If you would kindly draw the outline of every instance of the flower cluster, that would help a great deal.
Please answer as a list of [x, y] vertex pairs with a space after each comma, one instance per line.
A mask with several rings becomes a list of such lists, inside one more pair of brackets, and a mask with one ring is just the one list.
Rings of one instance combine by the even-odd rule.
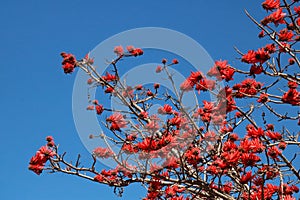
[[200, 92], [200, 91], [204, 91], [213, 90], [215, 87], [215, 82], [216, 81], [207, 79], [202, 72], [199, 71], [195, 72], [191, 72], [190, 76], [182, 83], [181, 82], [180, 89], [183, 91], [189, 91], [193, 89], [195, 87], [196, 90]]
[[46, 162], [55, 155], [55, 153], [52, 147], [56, 146], [55, 145], [54, 141], [52, 136], [49, 136], [46, 138], [47, 144], [46, 146], [42, 146], [31, 159], [28, 168], [34, 172], [38, 175], [41, 174], [44, 168]]
[[121, 46], [116, 46], [114, 49], [114, 51], [117, 55], [121, 57], [125, 55], [126, 56], [136, 56], [134, 57], [138, 56], [143, 55], [143, 50], [139, 48], [135, 48], [134, 46], [127, 46], [126, 48], [128, 52], [127, 55], [124, 51], [123, 47], [120, 45]]
[[229, 64], [228, 66], [228, 61], [224, 60], [225, 61], [219, 60], [221, 61], [216, 61], [214, 66], [211, 68], [207, 74], [210, 76], [214, 76], [219, 80], [221, 80], [225, 79], [227, 81], [233, 80], [233, 76], [235, 71], [234, 70]]
[[63, 52], [62, 51], [61, 55], [63, 58], [62, 65], [63, 65], [62, 67], [64, 71], [64, 73], [71, 73], [73, 72], [75, 67], [76, 67], [76, 59], [74, 55], [72, 54], [67, 53]]
[[244, 80], [240, 83], [236, 84], [232, 87], [233, 90], [237, 90], [236, 94], [235, 92], [235, 97], [240, 98], [242, 98], [248, 95], [256, 95], [260, 90], [262, 86], [262, 83], [258, 82], [254, 79], [249, 78]]
[[287, 92], [283, 94], [282, 99], [283, 102], [288, 103], [295, 106], [298, 105], [300, 105], [300, 92], [298, 92], [296, 88], [297, 88], [298, 84], [296, 82], [290, 81], [288, 84], [289, 88], [290, 88]]

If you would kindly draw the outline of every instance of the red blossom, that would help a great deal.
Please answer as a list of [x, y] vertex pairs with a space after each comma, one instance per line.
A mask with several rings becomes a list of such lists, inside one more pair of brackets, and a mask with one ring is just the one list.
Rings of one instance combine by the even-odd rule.
[[282, 8], [278, 8], [277, 10], [268, 16], [268, 17], [272, 23], [273, 22], [277, 27], [279, 24], [283, 24], [285, 23], [284, 18], [286, 15], [286, 13], [283, 13]]
[[115, 53], [119, 56], [123, 55], [124, 54], [124, 50], [122, 46], [120, 45], [121, 46], [116, 46], [114, 49], [114, 53]]
[[258, 62], [262, 64], [263, 63], [269, 59], [270, 57], [269, 52], [264, 49], [265, 48], [261, 48], [256, 51], [256, 55], [255, 56]]
[[135, 88], [137, 90], [142, 90], [143, 88], [144, 87], [140, 84], [138, 85], [136, 85]]
[[114, 92], [114, 88], [110, 87], [107, 87], [104, 92], [107, 93], [113, 93]]
[[296, 64], [295, 63], [295, 59], [293, 58], [289, 58], [288, 61], [290, 65]]
[[71, 73], [73, 72], [75, 67], [76, 67], [76, 59], [74, 55], [72, 54], [70, 54], [63, 52], [62, 51], [61, 55], [63, 58], [62, 67], [64, 71], [64, 73]]
[[278, 39], [280, 41], [291, 41], [291, 40], [293, 36], [293, 32], [288, 30], [286, 27], [285, 29], [283, 29], [279, 32]]
[[177, 59], [173, 59], [172, 62], [172, 64], [178, 64], [179, 63]]
[[134, 57], [138, 56], [143, 55], [143, 50], [139, 48], [135, 48], [134, 46], [127, 46], [126, 48], [128, 52], [129, 52], [131, 56], [136, 56]]
[[159, 114], [171, 114], [172, 112], [172, 107], [170, 105], [166, 104], [164, 106], [159, 108], [158, 111]]
[[103, 105], [96, 105], [95, 109], [96, 107], [96, 113], [99, 115], [101, 115], [104, 110]]
[[266, 137], [267, 136], [271, 139], [275, 141], [281, 140], [282, 139], [282, 135], [280, 133], [271, 131], [266, 131], [265, 135], [266, 133]]
[[249, 50], [248, 53], [243, 55], [241, 61], [247, 63], [253, 63], [253, 64], [258, 62], [258, 60], [256, 58], [256, 54], [254, 50]]
[[269, 98], [268, 100], [268, 94], [264, 93], [261, 93], [259, 99], [256, 101], [260, 103], [264, 103], [268, 102]]
[[116, 76], [107, 72], [106, 71], [106, 75], [101, 77], [106, 81], [109, 82], [117, 80]]
[[29, 164], [28, 169], [31, 170], [38, 175], [40, 175], [42, 172], [44, 168], [46, 162], [51, 158], [55, 156], [55, 152], [53, 150], [54, 143], [53, 138], [52, 136], [48, 136], [46, 139], [47, 143], [48, 142], [46, 146], [42, 146], [30, 160]]
[[263, 38], [265, 35], [265, 33], [263, 29], [259, 34], [258, 36], [259, 38]]
[[87, 81], [87, 84], [91, 85], [93, 83], [93, 79], [91, 78], [90, 77]]
[[279, 43], [282, 45], [279, 45], [279, 51], [282, 52], [288, 52], [290, 49], [290, 44], [283, 42]]
[[207, 74], [207, 75], [212, 76], [214, 76], [219, 80], [225, 79], [227, 81], [233, 80], [233, 78], [232, 78], [235, 72], [235, 70], [230, 66], [226, 60], [222, 61], [223, 60], [218, 60], [220, 61], [215, 61], [215, 63], [213, 67], [211, 68]]
[[160, 73], [162, 71], [162, 67], [160, 65], [156, 67], [156, 73]]
[[249, 172], [248, 172], [245, 174], [241, 176], [240, 181], [242, 184], [246, 184], [247, 183], [253, 178], [252, 173], [250, 170]]
[[111, 123], [111, 125], [110, 129], [112, 130], [116, 130], [120, 131], [121, 128], [125, 128], [127, 123], [124, 118], [122, 114], [118, 112], [115, 113], [106, 119], [106, 121]]
[[271, 43], [273, 44], [268, 44], [264, 47], [265, 51], [269, 52], [271, 54], [275, 52], [276, 51], [276, 47], [275, 44]]
[[288, 83], [288, 87], [291, 89], [295, 89], [299, 86], [298, 85], [295, 81], [289, 81]]
[[263, 66], [262, 65], [258, 65], [258, 66], [255, 64], [253, 64], [250, 69], [250, 74], [252, 75], [257, 74], [261, 74], [263, 71]]
[[261, 88], [262, 87], [262, 83], [258, 82], [254, 79], [249, 78], [242, 81], [241, 84], [237, 84], [233, 86], [233, 89], [238, 91], [235, 94], [235, 95], [237, 98], [241, 98], [245, 96], [246, 95], [256, 95]]
[[93, 152], [96, 157], [103, 158], [108, 158], [114, 155], [112, 151], [108, 148], [107, 148], [98, 147], [94, 149]]
[[271, 146], [273, 147], [268, 148], [268, 153], [267, 154], [272, 158], [277, 160], [278, 159], [278, 155], [282, 154], [281, 153], [280, 149], [279, 151], [278, 148], [275, 146]]
[[295, 6], [294, 9], [295, 13], [298, 15], [300, 15], [300, 6]]
[[243, 153], [241, 157], [242, 163], [243, 163], [245, 167], [250, 166], [252, 166], [257, 165], [255, 164], [261, 160], [260, 157], [253, 153], [244, 153], [244, 155]]
[[300, 92], [299, 92], [295, 89], [294, 88], [290, 88], [287, 92], [283, 94], [282, 99], [282, 100], [284, 103], [288, 103], [295, 106], [298, 105], [300, 105]]
[[279, 8], [280, 4], [280, 0], [266, 0], [266, 1], [262, 3], [262, 7], [267, 11]]

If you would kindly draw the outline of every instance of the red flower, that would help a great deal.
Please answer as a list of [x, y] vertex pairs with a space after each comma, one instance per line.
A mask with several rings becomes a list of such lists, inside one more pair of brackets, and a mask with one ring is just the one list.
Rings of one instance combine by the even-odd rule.
[[166, 104], [164, 106], [159, 108], [158, 111], [158, 113], [163, 114], [171, 114], [172, 112], [172, 107], [170, 105]]
[[247, 183], [253, 178], [252, 173], [251, 171], [247, 172], [246, 174], [242, 175], [240, 179], [240, 183], [245, 184]]
[[114, 92], [114, 88], [110, 87], [107, 87], [105, 91], [103, 92], [108, 93], [113, 93]]
[[127, 50], [131, 55], [136, 57], [137, 56], [143, 55], [143, 50], [139, 48], [135, 48], [134, 46], [127, 46], [127, 48], [126, 46]]
[[252, 138], [256, 138], [260, 137], [264, 135], [264, 131], [263, 129], [259, 127], [260, 128], [256, 128], [251, 124], [246, 127], [247, 131], [247, 136]]
[[161, 66], [157, 66], [156, 69], [156, 73], [160, 73], [162, 71], [162, 67]]
[[149, 96], [154, 96], [154, 95], [148, 88], [146, 95]]
[[62, 67], [64, 71], [64, 73], [71, 73], [73, 72], [76, 65], [76, 59], [74, 55], [63, 52], [62, 51], [61, 55], [63, 58]]
[[242, 162], [246, 168], [248, 166], [253, 166], [258, 162], [261, 160], [259, 156], [258, 156], [253, 153], [247, 154], [249, 153], [246, 153], [242, 154], [241, 158]]
[[265, 35], [264, 30], [263, 30], [259, 33], [258, 37], [260, 38], [263, 38]]
[[264, 103], [268, 102], [269, 98], [268, 100], [268, 94], [262, 93], [261, 92], [259, 99], [256, 101], [260, 103]]
[[103, 78], [103, 79], [108, 82], [115, 81], [117, 79], [116, 76], [107, 72], [106, 71], [106, 75], [101, 77]]
[[101, 115], [104, 110], [103, 105], [96, 105], [95, 109], [96, 107], [96, 113], [99, 115]]
[[137, 48], [130, 52], [131, 54], [132, 55], [136, 57], [137, 56], [143, 55], [143, 50], [139, 48]]
[[143, 85], [138, 85], [134, 87], [136, 88], [134, 89], [138, 90], [142, 90], [143, 89]]
[[295, 63], [295, 59], [293, 58], [289, 58], [288, 61], [290, 65], [293, 65]]
[[241, 61], [246, 63], [250, 63], [254, 64], [254, 63], [258, 62], [256, 58], [256, 54], [254, 50], [249, 50], [248, 53], [243, 55]]
[[269, 51], [269, 49], [265, 47], [266, 48], [261, 48], [256, 51], [252, 50], [249, 50], [248, 53], [243, 55], [241, 61], [246, 63], [253, 64], [258, 63], [258, 62], [262, 64], [270, 58], [270, 53], [273, 53], [273, 51]]
[[288, 83], [288, 87], [291, 89], [295, 89], [299, 86], [298, 85], [297, 83], [293, 81], [289, 81]]
[[177, 158], [173, 156], [169, 157], [168, 157], [163, 164], [163, 166], [165, 166], [167, 168], [171, 169], [175, 169], [179, 167], [179, 163]]
[[90, 77], [87, 81], [87, 84], [91, 85], [93, 83], [93, 79], [91, 78]]
[[177, 59], [173, 59], [172, 62], [174, 64], [178, 64], [179, 63]]
[[108, 148], [106, 148], [98, 147], [94, 149], [93, 152], [96, 157], [104, 158], [108, 158], [112, 156], [113, 156], [113, 152]]
[[295, 5], [294, 10], [297, 15], [300, 15], [300, 6], [296, 7]]
[[281, 154], [281, 150], [280, 152], [276, 146], [273, 146], [269, 148], [267, 154], [272, 158], [277, 160], [278, 159], [278, 155]]
[[138, 148], [137, 147], [132, 145], [131, 143], [123, 143], [122, 149], [125, 153], [129, 154], [136, 153], [138, 152]]
[[240, 112], [236, 112], [235, 115], [235, 117], [239, 118], [243, 116], [244, 115]]
[[265, 148], [265, 147], [259, 138], [254, 138], [256, 139], [252, 139], [250, 142], [250, 147], [249, 145], [250, 150], [254, 153], [261, 153]]
[[188, 79], [186, 79], [182, 84], [181, 82], [180, 89], [184, 91], [189, 91], [193, 89], [193, 87], [195, 84]]
[[112, 130], [116, 130], [120, 131], [120, 128], [125, 128], [127, 123], [126, 122], [122, 114], [117, 112], [115, 113], [106, 119], [107, 122], [111, 122], [111, 126], [110, 129]]
[[282, 52], [286, 52], [290, 50], [290, 44], [283, 42], [279, 43], [282, 45], [279, 45], [279, 51]]
[[227, 151], [236, 150], [237, 148], [237, 146], [234, 142], [230, 141], [226, 141], [223, 146], [223, 151]]
[[140, 141], [137, 145], [137, 147], [140, 149], [146, 151], [151, 151], [157, 149], [157, 142], [153, 139], [148, 137], [146, 138], [141, 142]]
[[233, 86], [233, 89], [238, 90], [235, 94], [235, 95], [237, 98], [241, 98], [245, 96], [245, 94], [250, 95], [256, 95], [259, 90], [261, 89], [262, 85], [262, 83], [258, 82], [257, 83], [255, 79], [253, 79], [247, 78], [249, 79], [245, 79], [241, 84], [237, 84]]
[[284, 29], [282, 29], [279, 34], [278, 39], [280, 41], [291, 41], [292, 37], [293, 37], [293, 33], [292, 31], [288, 31], [288, 29], [286, 28]]
[[34, 172], [38, 175], [40, 175], [42, 172], [44, 168], [45, 164], [49, 159], [55, 155], [55, 153], [51, 147], [54, 146], [53, 136], [48, 136], [46, 139], [47, 143], [48, 142], [47, 146], [42, 146], [30, 160], [29, 164], [28, 169], [33, 171]]
[[234, 70], [230, 65], [229, 66], [226, 60], [223, 61], [221, 60], [219, 61], [215, 61], [215, 63], [213, 67], [211, 68], [207, 74], [207, 75], [212, 76], [214, 76], [219, 80], [225, 79], [227, 81], [233, 80], [233, 76], [235, 71]]
[[280, 8], [278, 9], [270, 15], [268, 16], [271, 22], [272, 22], [277, 26], [279, 24], [283, 24], [285, 23], [284, 18], [286, 15], [287, 14], [282, 12], [282, 8]]
[[266, 127], [267, 130], [269, 130], [273, 131], [274, 129], [274, 125], [272, 124], [267, 124]]
[[253, 64], [250, 69], [250, 73], [251, 75], [256, 74], [261, 74], [263, 70], [263, 66], [262, 65], [258, 65], [258, 66], [255, 64]]
[[269, 52], [264, 49], [265, 48], [261, 48], [257, 50], [256, 53], [255, 58], [256, 56], [257, 61], [261, 63], [261, 64], [268, 60], [269, 58], [270, 60], [270, 57]]
[[266, 136], [267, 136], [271, 139], [275, 141], [281, 140], [282, 139], [282, 135], [281, 134], [277, 132], [268, 131], [266, 132]]
[[268, 44], [264, 47], [265, 51], [267, 51], [271, 54], [275, 52], [276, 51], [276, 47], [275, 44], [271, 43], [273, 44]]
[[211, 80], [204, 78], [200, 80], [196, 85], [195, 89], [199, 91], [200, 90], [205, 91], [209, 90], [213, 90], [215, 88], [216, 82], [213, 80]]
[[50, 142], [54, 140], [52, 136], [47, 136], [46, 139], [47, 142]]
[[282, 97], [282, 101], [286, 103], [287, 103], [294, 105], [300, 105], [300, 94], [296, 89], [290, 88]]
[[144, 111], [142, 111], [139, 115], [139, 117], [143, 119], [148, 118], [148, 112]]
[[116, 46], [114, 49], [114, 53], [115, 53], [119, 56], [123, 55], [124, 54], [124, 50], [122, 46], [120, 45], [121, 46]]
[[104, 175], [99, 174], [95, 176], [94, 179], [95, 181], [100, 182], [100, 183], [104, 181], [106, 179], [102, 176]]
[[189, 81], [195, 84], [199, 81], [204, 77], [203, 73], [199, 71], [195, 71], [197, 72], [191, 72], [190, 76], [188, 78]]
[[282, 141], [278, 144], [279, 149], [284, 150], [285, 149], [287, 145], [286, 142]]
[[267, 10], [271, 10], [279, 8], [280, 4], [280, 0], [266, 0], [266, 1], [262, 3], [262, 7], [266, 10], [269, 11]]
[[162, 59], [162, 63], [165, 64], [167, 63], [167, 59], [163, 58], [165, 59]]

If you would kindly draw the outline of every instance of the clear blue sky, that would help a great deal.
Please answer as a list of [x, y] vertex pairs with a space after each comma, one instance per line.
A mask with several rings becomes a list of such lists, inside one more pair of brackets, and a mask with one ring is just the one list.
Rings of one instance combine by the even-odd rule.
[[[52, 175], [46, 174], [38, 176], [27, 170], [28, 162], [30, 158], [40, 146], [44, 144], [44, 138], [48, 135], [53, 135], [64, 151], [73, 152], [72, 157], [79, 153], [88, 156], [88, 152], [82, 144], [76, 132], [72, 115], [72, 94], [74, 75], [66, 77], [62, 72], [59, 53], [63, 51], [71, 52], [80, 57], [95, 47], [98, 43], [115, 34], [129, 29], [148, 26], [153, 26], [169, 28], [184, 33], [198, 41], [214, 59], [227, 59], [233, 62], [237, 56], [233, 48], [233, 44], [244, 50], [248, 48], [257, 48], [261, 42], [257, 38], [258, 29], [247, 18], [243, 12], [244, 7], [260, 19], [264, 15], [260, 5], [261, 1], [213, 1], [201, 0], [181, 1], [177, 0], [171, 1], [154, 0], [150, 1], [93, 1], [67, 0], [35, 1], [31, 0], [23, 1], [22, 0], [0, 1], [0, 47], [1, 71], [0, 75], [1, 89], [1, 121], [0, 132], [1, 136], [0, 155], [1, 186], [0, 199], [5, 200], [49, 200], [54, 198], [58, 200], [67, 199], [77, 200], [82, 199], [117, 199], [110, 188], [75, 177], [59, 174]], [[139, 199], [143, 196], [132, 187], [125, 191], [123, 199]]]

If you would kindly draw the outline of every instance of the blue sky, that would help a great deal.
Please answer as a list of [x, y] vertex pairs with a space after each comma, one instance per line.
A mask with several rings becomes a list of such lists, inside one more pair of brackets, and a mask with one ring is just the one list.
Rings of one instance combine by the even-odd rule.
[[[27, 170], [28, 162], [30, 158], [40, 146], [44, 144], [44, 138], [48, 135], [53, 135], [63, 151], [71, 152], [70, 159], [78, 153], [88, 156], [88, 152], [82, 144], [75, 129], [72, 114], [72, 92], [75, 75], [71, 76], [64, 75], [61, 69], [59, 53], [63, 51], [71, 52], [79, 57], [83, 56], [100, 42], [113, 35], [128, 29], [151, 26], [169, 28], [183, 33], [193, 38], [201, 44], [215, 60], [222, 58], [234, 62], [237, 55], [233, 48], [234, 44], [244, 51], [250, 48], [257, 48], [261, 42], [256, 38], [258, 30], [245, 15], [243, 9], [247, 8], [252, 14], [260, 19], [264, 13], [260, 7], [261, 1], [240, 1], [236, 0], [226, 1], [206, 1], [202, 0], [180, 1], [160, 1], [156, 0], [148, 1], [82, 1], [78, 0], [26, 1], [0, 1], [0, 19], [1, 25], [0, 36], [1, 46], [0, 50], [1, 66], [0, 80], [1, 84], [1, 124], [0, 132], [2, 141], [0, 155], [1, 163], [0, 167], [2, 173], [0, 183], [1, 188], [0, 199], [15, 200], [59, 199], [117, 199], [111, 188], [75, 177], [58, 174], [53, 175], [45, 174], [38, 176]], [[134, 186], [125, 191], [123, 199], [139, 199], [143, 196]]]

